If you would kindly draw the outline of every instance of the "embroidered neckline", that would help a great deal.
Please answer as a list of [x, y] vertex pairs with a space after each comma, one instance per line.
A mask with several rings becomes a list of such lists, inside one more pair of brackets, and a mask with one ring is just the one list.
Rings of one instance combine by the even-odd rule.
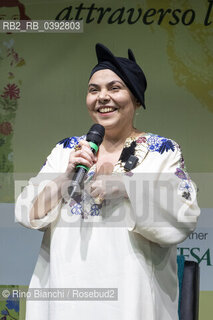
[[[130, 147], [130, 145], [134, 142], [136, 142], [136, 144], [134, 148], [134, 155], [139, 159], [137, 164], [136, 167], [142, 162], [148, 150], [147, 141], [147, 140], [146, 136], [150, 134], [148, 133], [143, 133], [138, 136], [134, 137], [133, 136], [127, 137], [124, 144], [123, 149], [121, 153], [122, 155], [123, 150], [126, 148]], [[125, 173], [129, 174], [124, 168], [125, 162], [121, 161], [123, 160], [119, 158], [119, 159], [114, 166], [112, 173], [112, 174], [121, 173]], [[87, 182], [92, 179], [96, 171], [97, 166], [95, 163], [89, 170], [87, 174], [87, 177], [86, 182]]]
[[[156, 152], [161, 155], [168, 152], [170, 150], [174, 151], [177, 145], [174, 141], [160, 136], [152, 133], [144, 133], [135, 137], [131, 136], [126, 138], [120, 157], [113, 169], [112, 174], [120, 174], [124, 173], [126, 175], [131, 176], [135, 173], [131, 172], [141, 164], [144, 159], [149, 152]], [[105, 200], [102, 204], [98, 205], [91, 199], [85, 194], [85, 198], [83, 202], [78, 203], [74, 202], [76, 201], [70, 203], [71, 213], [81, 215], [83, 219], [87, 219], [89, 215], [94, 216], [99, 216], [101, 213], [101, 208], [106, 205]], [[134, 153], [138, 160], [136, 167], [130, 171], [126, 171], [124, 168], [128, 154], [128, 149], [125, 157], [122, 162], [122, 153], [125, 148], [129, 148], [132, 143], [132, 147], [129, 151], [129, 155]], [[97, 164], [94, 164], [87, 173], [87, 176], [84, 183], [87, 183], [93, 178], [97, 168]], [[190, 190], [186, 190], [186, 186], [184, 184], [184, 191], [181, 196], [187, 198], [185, 199], [190, 199]], [[82, 136], [77, 139], [81, 140], [86, 138], [86, 136]], [[84, 206], [84, 204], [88, 202], [88, 206]], [[84, 210], [82, 208], [82, 203], [83, 203]], [[179, 170], [177, 175], [180, 175]], [[66, 148], [71, 146], [69, 144]], [[181, 169], [183, 164], [181, 162]], [[64, 139], [62, 142], [64, 143]]]

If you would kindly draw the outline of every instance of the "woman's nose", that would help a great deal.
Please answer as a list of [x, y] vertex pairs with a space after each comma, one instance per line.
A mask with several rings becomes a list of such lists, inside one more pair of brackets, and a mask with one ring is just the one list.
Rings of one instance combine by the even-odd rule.
[[100, 101], [105, 101], [103, 102], [108, 101], [110, 100], [110, 98], [108, 94], [107, 90], [102, 90], [99, 92], [98, 99]]

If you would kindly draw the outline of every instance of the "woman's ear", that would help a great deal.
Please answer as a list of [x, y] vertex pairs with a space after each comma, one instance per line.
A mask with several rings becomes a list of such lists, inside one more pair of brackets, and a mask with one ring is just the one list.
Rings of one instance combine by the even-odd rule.
[[141, 105], [140, 101], [134, 96], [133, 97], [133, 102], [136, 110], [137, 109], [141, 106]]
[[136, 102], [136, 106], [138, 109], [141, 105], [140, 101], [137, 99]]

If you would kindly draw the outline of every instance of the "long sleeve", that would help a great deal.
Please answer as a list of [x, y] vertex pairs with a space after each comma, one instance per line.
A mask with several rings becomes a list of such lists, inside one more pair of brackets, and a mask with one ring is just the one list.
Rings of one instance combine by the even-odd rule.
[[57, 145], [53, 149], [51, 153], [47, 158], [46, 162], [36, 177], [31, 178], [28, 183], [28, 184], [17, 198], [15, 208], [15, 215], [16, 221], [28, 228], [35, 229], [40, 229], [45, 228], [56, 219], [60, 211], [61, 206], [62, 202], [62, 198], [55, 207], [46, 214], [43, 218], [30, 220], [29, 214], [32, 207], [34, 201], [37, 196], [51, 180], [55, 179], [60, 173], [60, 164], [61, 146]]
[[128, 227], [128, 231], [137, 232], [147, 239], [162, 246], [168, 246], [180, 243], [185, 240], [188, 236], [196, 227], [197, 220], [200, 213], [196, 198], [196, 187], [190, 178], [185, 168], [182, 154], [179, 145], [175, 143], [173, 150], [166, 151], [162, 154], [158, 152], [149, 152], [145, 160], [141, 163], [141, 167], [146, 169], [136, 173], [131, 177], [125, 177], [125, 184], [132, 208], [131, 213], [131, 222]]

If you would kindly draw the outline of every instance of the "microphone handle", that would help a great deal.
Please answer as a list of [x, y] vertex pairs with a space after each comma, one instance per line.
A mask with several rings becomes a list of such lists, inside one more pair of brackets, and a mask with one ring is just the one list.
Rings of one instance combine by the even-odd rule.
[[[68, 189], [68, 193], [72, 199], [73, 198], [79, 199], [79, 194], [80, 196], [81, 191], [86, 174], [89, 170], [89, 169], [87, 166], [80, 164], [76, 166], [76, 171], [73, 177], [71, 184]], [[98, 146], [94, 143], [90, 141], [89, 142], [90, 146], [93, 153], [94, 154], [96, 154], [98, 150]]]
[[84, 180], [88, 169], [86, 166], [81, 166], [75, 173], [73, 177], [73, 179], [70, 186], [68, 188], [68, 193], [72, 199], [73, 198], [75, 201], [75, 198], [78, 199], [81, 193], [81, 188], [82, 190]]

